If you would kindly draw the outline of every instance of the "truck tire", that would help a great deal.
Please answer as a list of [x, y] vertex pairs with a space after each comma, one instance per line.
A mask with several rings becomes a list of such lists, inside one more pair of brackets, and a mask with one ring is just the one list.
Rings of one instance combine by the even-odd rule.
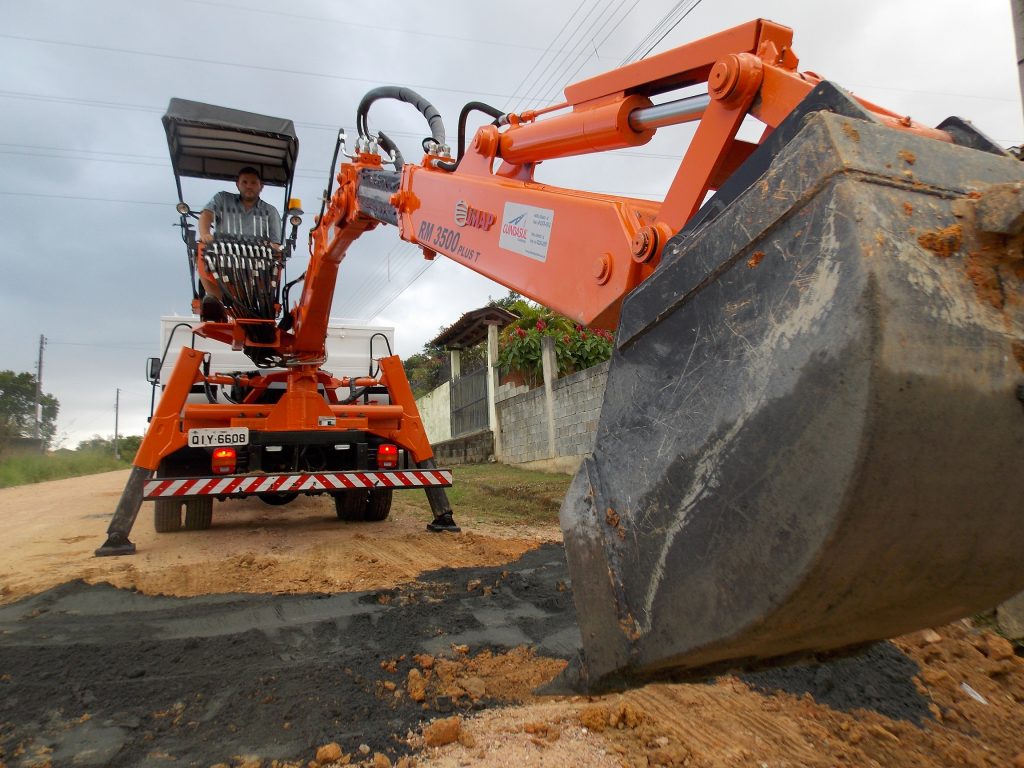
[[367, 505], [365, 511], [364, 519], [369, 522], [379, 522], [385, 520], [389, 515], [392, 502], [393, 492], [390, 488], [370, 491]]
[[368, 501], [368, 493], [363, 490], [347, 490], [332, 494], [333, 496], [338, 519], [347, 522], [359, 522], [364, 520]]
[[165, 533], [176, 532], [181, 529], [182, 519], [181, 510], [183, 502], [179, 499], [157, 499], [154, 503], [154, 525], [156, 533]]
[[257, 495], [260, 500], [269, 505], [274, 506], [284, 505], [293, 501], [298, 497], [299, 493], [259, 493]]
[[337, 517], [341, 520], [351, 522], [381, 522], [389, 516], [393, 493], [392, 489], [377, 489], [373, 490], [350, 490], [334, 494]]
[[188, 499], [185, 505], [185, 515], [184, 528], [187, 530], [204, 530], [209, 529], [212, 523], [213, 503], [213, 498], [208, 496]]

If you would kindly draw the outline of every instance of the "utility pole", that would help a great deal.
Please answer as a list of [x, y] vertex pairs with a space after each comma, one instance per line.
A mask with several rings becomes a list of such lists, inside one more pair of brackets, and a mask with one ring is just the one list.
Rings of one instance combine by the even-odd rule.
[[119, 420], [119, 399], [120, 389], [116, 388], [115, 407], [115, 420], [114, 445], [114, 456], [115, 460], [120, 460], [119, 445], [118, 418]]
[[[35, 401], [35, 426], [34, 435], [35, 439], [41, 441], [42, 434], [41, 425], [42, 418], [41, 409], [42, 384], [43, 362], [43, 355], [46, 342], [45, 336], [41, 334], [39, 341], [36, 382]], [[40, 442], [40, 450], [45, 453], [45, 448]]]

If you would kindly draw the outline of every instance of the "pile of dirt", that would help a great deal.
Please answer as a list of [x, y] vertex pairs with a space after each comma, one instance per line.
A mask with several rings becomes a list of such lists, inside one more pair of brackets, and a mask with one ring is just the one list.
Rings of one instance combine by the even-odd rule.
[[742, 766], [883, 766], [887, 768], [1022, 767], [1024, 762], [1024, 664], [1004, 639], [961, 622], [872, 646], [855, 656], [800, 666], [718, 678], [699, 684], [656, 684], [610, 696], [550, 700], [524, 707], [489, 711], [462, 724], [462, 742], [421, 752], [431, 766], [486, 765], [544, 765], [689, 766], [693, 768], [738, 768]]

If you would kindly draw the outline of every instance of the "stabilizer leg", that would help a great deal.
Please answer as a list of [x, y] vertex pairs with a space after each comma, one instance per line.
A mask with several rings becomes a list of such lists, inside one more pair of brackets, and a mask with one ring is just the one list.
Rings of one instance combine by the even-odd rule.
[[142, 503], [145, 482], [151, 477], [151, 471], [143, 467], [133, 466], [132, 470], [107, 531], [108, 537], [105, 543], [94, 552], [97, 557], [134, 554], [137, 548], [128, 538]]
[[[427, 530], [434, 532], [451, 532], [456, 533], [461, 532], [461, 528], [455, 523], [446, 492], [443, 487], [424, 489], [434, 518], [427, 526]], [[436, 469], [436, 464], [432, 458], [417, 463], [420, 469]]]
[[128, 538], [142, 503], [145, 484], [159, 466], [161, 459], [184, 445], [184, 437], [180, 428], [180, 416], [192, 384], [196, 380], [203, 357], [203, 353], [191, 348], [183, 347], [156, 410], [133, 462], [133, 467], [108, 529], [108, 537], [105, 543], [95, 551], [95, 556], [111, 556], [135, 553], [135, 546]]

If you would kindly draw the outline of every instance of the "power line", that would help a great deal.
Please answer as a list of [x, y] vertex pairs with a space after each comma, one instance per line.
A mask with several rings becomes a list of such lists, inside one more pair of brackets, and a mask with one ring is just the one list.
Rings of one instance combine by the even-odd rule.
[[[582, 27], [599, 8], [596, 4], [589, 8], [577, 25], [561, 50], [549, 60], [545, 66], [535, 78], [529, 87], [528, 93], [522, 97], [521, 101], [527, 109], [532, 102], [538, 102], [542, 100], [536, 97], [542, 94], [541, 88], [550, 80], [550, 73], [556, 73], [563, 64], [561, 54], [568, 55], [570, 44], [572, 52], [578, 48], [580, 41], [585, 40], [586, 32], [582, 32]], [[608, 0], [599, 13], [603, 13], [615, 0]]]
[[186, 2], [198, 5], [244, 11], [247, 15], [256, 14], [279, 16], [294, 20], [302, 20], [370, 30], [374, 32], [396, 32], [406, 35], [417, 35], [438, 39], [479, 44], [490, 48], [496, 46], [529, 50], [542, 50], [538, 46], [534, 46], [497, 40], [484, 40], [441, 33], [432, 27], [430, 32], [414, 29], [408, 29], [366, 24], [323, 17], [298, 14], [290, 11], [285, 12], [254, 8], [249, 5], [240, 5], [210, 0], [178, 0], [178, 2]]
[[[99, 51], [109, 53], [116, 53], [176, 61], [184, 61], [195, 64], [222, 66], [258, 71], [344, 81], [366, 83], [379, 86], [379, 80], [311, 71], [290, 69], [251, 64], [245, 64], [229, 61], [160, 53], [82, 43], [0, 33], [0, 39], [6, 39]], [[501, 98], [507, 98], [502, 94], [476, 91], [424, 84], [411, 84], [406, 87], [416, 89]]]
[[[624, 66], [635, 61], [646, 58], [657, 45], [661, 43], [668, 34], [694, 9], [700, 4], [701, 0], [679, 0], [648, 33], [621, 62], [619, 66]], [[687, 8], [682, 7], [689, 1], [691, 5]]]
[[[594, 45], [594, 52], [583, 59], [573, 72], [566, 77], [563, 77], [564, 82], [569, 83], [575, 82], [576, 77], [585, 65], [597, 54], [598, 50], [629, 15], [639, 2], [639, 0], [634, 0], [633, 4], [629, 7], [601, 40], [600, 42]], [[614, 10], [613, 13], [605, 23], [600, 30], [595, 33], [595, 37], [602, 32], [607, 25], [614, 17]]]
[[[527, 81], [536, 68], [544, 59], [548, 54], [558, 39], [567, 28], [587, 0], [581, 0], [579, 4], [551, 41], [540, 57], [536, 61], [514, 90], [517, 91], [524, 87]], [[515, 110], [522, 101], [522, 97], [514, 103], [512, 110]]]
[[[584, 35], [565, 58], [562, 66], [547, 79], [538, 91], [538, 102], [562, 100], [558, 91], [571, 81], [575, 74], [581, 71], [594, 54], [588, 53], [587, 49], [607, 27], [615, 16], [618, 6], [617, 2], [611, 2], [593, 19]], [[575, 62], [581, 58], [587, 53], [572, 76], [566, 76], [569, 70]], [[610, 10], [606, 19], [603, 15]], [[623, 17], [629, 14], [630, 8]], [[599, 28], [594, 30], [599, 23]]]
[[694, 0], [690, 6], [671, 25], [644, 53], [640, 59], [646, 58], [678, 25], [683, 20], [695, 9], [699, 6], [702, 0]]
[[35, 193], [20, 191], [16, 192], [10, 191], [0, 191], [0, 195], [20, 197], [48, 198], [57, 199], [83, 200], [83, 201], [148, 205], [166, 207], [173, 207], [174, 202], [162, 202], [106, 198], [87, 196], [63, 195], [43, 193]]
[[369, 315], [369, 319], [372, 320], [389, 306], [423, 275], [438, 259], [426, 261], [426, 262], [412, 278], [407, 285], [402, 287], [384, 300], [384, 302]]

